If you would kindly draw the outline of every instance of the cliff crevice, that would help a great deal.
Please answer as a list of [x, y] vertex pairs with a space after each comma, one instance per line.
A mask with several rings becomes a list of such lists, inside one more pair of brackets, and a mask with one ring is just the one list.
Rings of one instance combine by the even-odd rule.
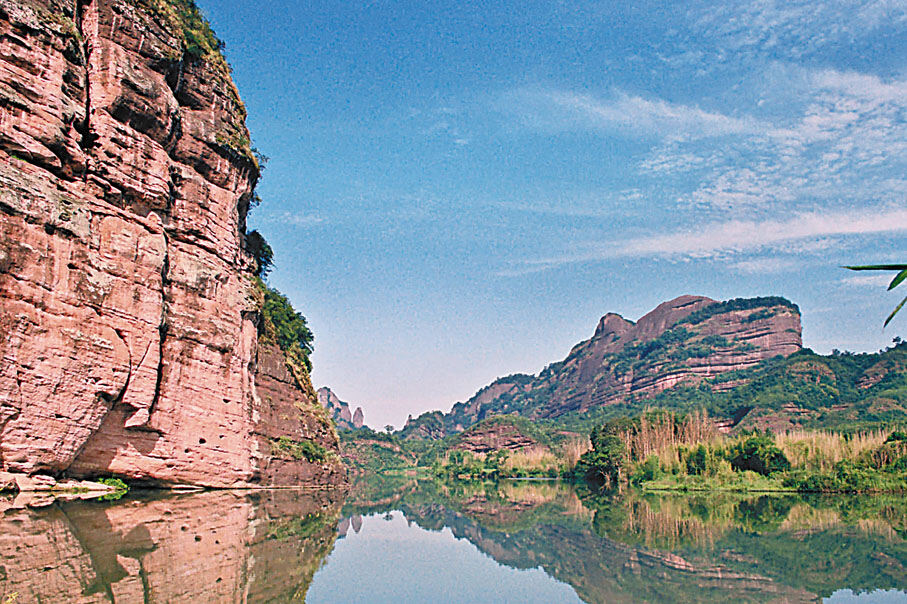
[[[284, 460], [293, 470], [263, 477], [259, 471], [274, 455], [259, 439], [281, 430], [267, 423], [290, 415], [300, 430], [315, 403], [312, 391], [286, 384], [275, 413], [261, 411], [254, 383], [259, 378], [258, 329], [260, 309], [250, 306], [254, 262], [244, 249], [245, 216], [259, 173], [244, 122], [246, 113], [208, 26], [186, 0], [0, 0], [0, 413], [0, 468], [11, 471], [87, 477], [110, 474], [153, 484], [185, 483], [226, 486], [300, 480], [319, 484], [339, 480], [336, 469], [304, 459]], [[318, 444], [330, 453], [338, 444], [326, 436]]]

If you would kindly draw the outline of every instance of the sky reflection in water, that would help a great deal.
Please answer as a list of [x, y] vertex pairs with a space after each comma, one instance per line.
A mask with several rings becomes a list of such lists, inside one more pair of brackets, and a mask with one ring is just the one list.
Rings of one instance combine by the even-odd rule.
[[349, 531], [346, 537], [338, 540], [324, 567], [316, 573], [306, 599], [308, 604], [343, 602], [456, 602], [471, 603], [478, 602], [519, 603], [581, 602], [571, 587], [553, 579], [540, 569], [518, 570], [501, 565], [464, 539], [456, 539], [449, 528], [436, 532], [427, 531], [407, 522], [401, 512], [395, 511], [386, 516], [377, 515], [364, 517], [360, 533]]

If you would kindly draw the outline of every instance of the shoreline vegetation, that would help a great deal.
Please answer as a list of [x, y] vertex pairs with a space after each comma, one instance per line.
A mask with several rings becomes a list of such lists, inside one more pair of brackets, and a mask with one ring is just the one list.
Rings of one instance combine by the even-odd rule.
[[803, 429], [774, 433], [753, 430], [731, 435], [721, 434], [705, 413], [678, 415], [663, 411], [650, 411], [635, 417], [612, 420], [594, 429], [590, 437], [592, 449], [581, 456], [572, 473], [572, 478], [603, 487], [629, 484], [646, 491], [744, 492], [861, 493], [907, 492], [907, 432], [902, 428], [882, 429], [853, 433]]
[[413, 440], [369, 430], [342, 433], [346, 458], [356, 456], [352, 465], [359, 474], [392, 473], [442, 481], [494, 481], [503, 479], [556, 478], [589, 485], [597, 491], [629, 486], [644, 492], [739, 493], [907, 493], [907, 429], [896, 425], [855, 432], [820, 429], [796, 429], [772, 433], [755, 429], [730, 434], [719, 431], [715, 420], [703, 411], [681, 414], [659, 410], [610, 420], [593, 429], [588, 439], [572, 432], [547, 430], [525, 419], [512, 416], [497, 416], [482, 421], [474, 431], [525, 439], [523, 446], [514, 450], [488, 445], [488, 450], [467, 450], [470, 440], [459, 435], [432, 442]]

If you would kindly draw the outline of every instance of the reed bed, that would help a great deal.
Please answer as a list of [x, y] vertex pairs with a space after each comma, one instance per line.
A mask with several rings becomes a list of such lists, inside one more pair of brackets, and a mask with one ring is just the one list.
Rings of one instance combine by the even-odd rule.
[[846, 459], [854, 460], [871, 454], [884, 444], [890, 431], [878, 430], [847, 435], [827, 431], [807, 430], [792, 430], [774, 435], [774, 442], [795, 468], [808, 468], [823, 471], [830, 471], [838, 463]]
[[591, 442], [587, 436], [580, 438], [570, 438], [564, 445], [562, 451], [562, 455], [569, 468], [575, 466], [581, 456], [592, 448]]

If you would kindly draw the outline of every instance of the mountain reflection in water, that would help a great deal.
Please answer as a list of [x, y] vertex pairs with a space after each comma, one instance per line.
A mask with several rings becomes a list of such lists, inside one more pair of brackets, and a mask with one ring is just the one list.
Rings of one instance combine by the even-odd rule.
[[833, 601], [907, 601], [907, 559], [907, 497], [894, 495], [814, 497], [788, 496], [593, 494], [554, 482], [442, 483], [398, 478], [361, 482], [348, 494], [335, 491], [208, 492], [189, 495], [128, 498], [117, 502], [61, 502], [40, 508], [14, 507], [11, 500], [0, 500], [0, 602], [17, 593], [15, 602], [195, 602], [468, 601], [701, 602], [814, 602], [834, 595]]

